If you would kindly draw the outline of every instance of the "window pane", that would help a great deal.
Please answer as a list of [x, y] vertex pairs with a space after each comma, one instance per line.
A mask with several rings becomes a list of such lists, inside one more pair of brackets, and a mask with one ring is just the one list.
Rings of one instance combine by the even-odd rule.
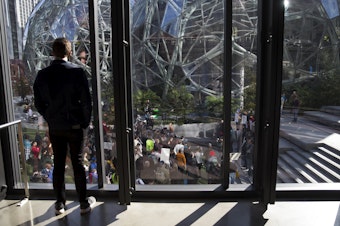
[[[90, 40], [88, 2], [83, 0], [65, 1], [18, 1], [16, 9], [12, 1], [8, 1], [9, 23], [10, 34], [8, 38], [11, 44], [9, 48], [11, 63], [11, 71], [16, 120], [20, 118], [23, 122], [26, 156], [28, 167], [28, 174], [32, 182], [46, 182], [44, 175], [47, 162], [53, 166], [53, 147], [48, 138], [48, 128], [46, 123], [36, 110], [33, 99], [32, 86], [38, 71], [50, 64], [53, 59], [51, 52], [51, 44], [56, 37], [65, 37], [71, 41], [73, 57], [69, 60], [85, 69], [91, 88], [91, 69]], [[114, 169], [112, 162], [114, 145], [112, 129], [115, 122], [111, 116], [113, 111], [112, 95], [109, 84], [112, 80], [110, 60], [110, 31], [110, 1], [101, 1], [99, 7], [100, 26], [98, 26], [100, 57], [100, 74], [102, 83], [103, 109], [105, 123], [105, 154], [105, 161], [106, 170], [102, 171], [108, 174], [113, 173]], [[97, 165], [96, 159], [95, 136], [92, 122], [85, 136], [85, 141], [83, 153], [83, 162], [87, 173], [88, 183], [96, 184], [98, 179], [96, 171], [97, 167], [103, 167]], [[71, 161], [67, 157], [66, 164], [66, 183], [73, 183], [73, 173]], [[33, 150], [37, 150], [34, 157]]]
[[233, 21], [232, 28], [233, 34], [232, 71], [231, 110], [232, 108], [231, 137], [232, 145], [230, 181], [235, 183], [250, 184], [253, 182], [253, 171], [254, 165], [253, 161], [255, 137], [255, 126], [256, 88], [257, 40], [257, 1], [252, 1], [234, 0], [232, 5], [233, 11]]
[[220, 167], [222, 154], [220, 122], [222, 118], [223, 102], [222, 93], [223, 89], [222, 78], [223, 74], [224, 14], [223, 1], [172, 1], [136, 1], [131, 4], [132, 71], [133, 81], [133, 100], [134, 120], [136, 175], [137, 183], [144, 184], [215, 184], [221, 182], [221, 171]]
[[340, 148], [339, 121], [340, 110], [339, 49], [340, 26], [339, 11], [339, 2], [335, 0], [307, 2], [300, 0], [287, 1], [285, 5], [285, 17], [283, 71], [281, 106], [280, 148], [277, 177], [277, 183], [340, 183], [340, 165], [339, 152]]

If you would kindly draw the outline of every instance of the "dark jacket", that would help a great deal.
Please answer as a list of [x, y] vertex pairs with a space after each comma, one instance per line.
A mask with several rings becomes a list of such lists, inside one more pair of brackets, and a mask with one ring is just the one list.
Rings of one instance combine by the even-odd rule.
[[89, 125], [91, 117], [92, 107], [90, 92], [87, 78], [84, 70], [75, 64], [62, 60], [54, 60], [51, 65], [39, 71], [33, 86], [34, 94], [35, 106], [40, 114], [42, 115], [49, 125], [49, 129], [56, 130], [85, 128]]

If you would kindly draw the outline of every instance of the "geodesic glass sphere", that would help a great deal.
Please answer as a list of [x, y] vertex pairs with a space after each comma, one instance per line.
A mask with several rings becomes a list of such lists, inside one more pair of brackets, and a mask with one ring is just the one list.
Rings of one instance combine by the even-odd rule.
[[[71, 61], [84, 66], [85, 69], [90, 72], [89, 62], [91, 61], [90, 54], [90, 46], [88, 8], [88, 1], [84, 0], [43, 0], [38, 3], [29, 19], [25, 30], [24, 39], [24, 58], [33, 77], [41, 69], [49, 65], [53, 58], [51, 45], [55, 38], [60, 37], [65, 37], [72, 43], [73, 53], [73, 58]], [[105, 79], [109, 74], [111, 66], [110, 53], [111, 45], [110, 41], [111, 35], [111, 29], [110, 0], [103, 0], [98, 2], [99, 6], [98, 20], [100, 21], [98, 29], [100, 52], [100, 70], [101, 76]]]
[[[149, 88], [165, 93], [169, 88], [184, 85], [193, 92], [200, 92], [210, 95], [217, 95], [221, 93], [223, 88], [221, 83], [224, 72], [223, 64], [224, 58], [224, 0], [200, 0], [196, 1], [182, 0], [164, 0], [142, 1], [130, 0], [130, 23], [131, 59], [133, 84], [135, 88]], [[289, 0], [285, 10], [285, 21], [283, 66], [285, 74], [282, 78], [286, 81], [292, 81], [320, 73], [326, 73], [339, 65], [339, 0], [315, 0], [305, 1]], [[90, 72], [88, 64], [91, 60], [89, 54], [90, 47], [88, 17], [88, 2], [84, 0], [41, 0], [37, 6], [31, 16], [25, 31], [24, 42], [25, 47], [24, 58], [33, 76], [41, 69], [47, 66], [52, 59], [51, 54], [51, 44], [54, 39], [61, 36], [68, 38], [73, 44], [74, 62], [82, 65]], [[257, 1], [233, 0], [233, 89], [240, 87], [239, 80], [235, 75], [239, 73], [240, 65], [255, 66], [257, 59]], [[103, 82], [112, 77], [111, 52], [111, 4], [109, 0], [98, 1], [99, 7], [98, 29], [100, 52], [100, 72]]]

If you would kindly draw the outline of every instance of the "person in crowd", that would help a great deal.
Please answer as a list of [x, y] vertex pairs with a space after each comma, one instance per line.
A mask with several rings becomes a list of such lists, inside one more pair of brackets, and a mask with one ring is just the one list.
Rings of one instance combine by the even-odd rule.
[[89, 174], [89, 182], [90, 184], [97, 183], [98, 181], [98, 175], [97, 170], [96, 168], [92, 168], [90, 173]]
[[200, 147], [198, 147], [195, 152], [194, 155], [196, 160], [197, 172], [198, 177], [201, 177], [201, 170], [203, 166], [203, 160], [204, 154], [203, 156], [202, 148]]
[[175, 136], [175, 130], [174, 126], [172, 122], [169, 123], [169, 129], [168, 127], [169, 133], [170, 136]]
[[224, 134], [223, 132], [224, 126], [224, 120], [221, 120], [220, 123], [217, 124], [216, 129], [216, 137], [218, 138], [222, 138]]
[[154, 147], [154, 151], [158, 153], [161, 153], [161, 150], [163, 146], [162, 145], [159, 138], [156, 138], [155, 140]]
[[177, 143], [173, 149], [174, 155], [178, 155], [176, 154], [178, 153], [180, 149], [181, 149], [185, 150], [184, 149], [183, 139], [179, 139], [177, 142]]
[[39, 171], [39, 160], [40, 152], [40, 148], [35, 140], [32, 144], [31, 151], [31, 152], [33, 156], [33, 171], [35, 172]]
[[143, 149], [142, 142], [138, 135], [135, 135], [134, 142], [134, 158], [136, 166], [136, 176], [139, 177], [140, 177], [140, 171], [142, 170], [143, 162]]
[[168, 165], [163, 162], [165, 161], [160, 161], [155, 172], [156, 182], [159, 184], [170, 184], [171, 181], [170, 176], [170, 170]]
[[299, 95], [295, 95], [293, 100], [292, 102], [293, 118], [293, 122], [297, 122], [299, 112], [300, 104], [300, 100], [298, 96]]
[[141, 172], [140, 173], [140, 177], [144, 183], [145, 184], [154, 184], [156, 179], [155, 176], [155, 170], [156, 170], [154, 162], [152, 158], [150, 157], [147, 157], [143, 158], [143, 168]]
[[25, 134], [23, 136], [23, 140], [25, 152], [25, 155], [26, 161], [30, 159], [31, 151], [31, 147], [32, 147], [29, 135]]
[[44, 182], [51, 183], [53, 180], [53, 165], [51, 161], [46, 161], [45, 166], [42, 170], [41, 173], [42, 177]]
[[[230, 152], [234, 152], [235, 150], [235, 148], [234, 148], [236, 145], [237, 139], [236, 132], [230, 125]], [[237, 153], [237, 150], [236, 151]]]
[[149, 137], [146, 141], [146, 151], [147, 155], [149, 155], [154, 151], [154, 147], [155, 143], [154, 139], [150, 138], [152, 137], [150, 135]]
[[216, 156], [216, 153], [214, 149], [213, 148], [212, 143], [208, 143], [208, 152], [209, 158], [213, 156]]
[[31, 106], [28, 106], [27, 116], [27, 120], [29, 121], [33, 119], [33, 112]]
[[43, 138], [42, 140], [42, 138], [39, 132], [36, 132], [34, 140], [36, 141], [38, 146], [41, 146]]
[[287, 101], [287, 98], [285, 94], [286, 93], [282, 93], [281, 97], [281, 101], [280, 110], [281, 116], [283, 113], [284, 105], [285, 105]]
[[138, 143], [137, 144], [134, 148], [134, 154], [135, 160], [136, 162], [139, 158], [143, 157], [141, 145], [142, 144]]
[[51, 156], [49, 151], [50, 147], [50, 142], [49, 138], [46, 133], [42, 139], [41, 146], [41, 158], [42, 166], [43, 166], [48, 162], [52, 161], [52, 156]]
[[236, 138], [237, 148], [237, 152], [240, 152], [241, 150], [242, 145], [243, 141], [242, 130], [240, 128], [241, 125], [236, 125]]
[[211, 173], [212, 174], [217, 174], [218, 166], [219, 165], [215, 150], [213, 150], [212, 145], [210, 142], [208, 148], [208, 153], [207, 168], [207, 172]]
[[87, 60], [87, 54], [85, 50], [84, 50], [80, 51], [80, 52], [78, 56], [78, 60], [83, 64], [86, 64]]
[[296, 90], [294, 90], [290, 98], [290, 100], [292, 108], [293, 118], [293, 122], [297, 122], [298, 118], [298, 114], [301, 102], [298, 95]]
[[237, 109], [236, 113], [235, 111], [234, 120], [236, 125], [239, 125], [240, 119], [241, 119], [240, 114], [240, 109]]
[[176, 157], [178, 169], [180, 172], [185, 173], [186, 171], [186, 158], [184, 154], [184, 148], [180, 148], [178, 151], [178, 154], [177, 152]]
[[54, 156], [53, 185], [56, 196], [55, 211], [56, 215], [63, 214], [65, 211], [66, 196], [65, 191], [65, 161], [68, 149], [70, 154], [73, 167], [76, 190], [78, 194], [78, 200], [80, 204], [80, 213], [85, 214], [90, 212], [95, 202], [95, 197], [87, 197], [85, 168], [81, 159], [83, 143], [84, 131], [89, 125], [91, 117], [92, 107], [91, 97], [87, 78], [84, 69], [68, 61], [72, 53], [71, 43], [65, 38], [56, 38], [52, 45], [52, 51], [54, 59], [50, 65], [38, 72], [33, 86], [35, 107], [48, 123], [50, 139], [53, 148]]
[[83, 164], [85, 171], [86, 177], [87, 179], [89, 175], [90, 165], [90, 158], [88, 152], [83, 152]]
[[245, 155], [246, 163], [246, 167], [248, 170], [248, 176], [252, 176], [253, 168], [253, 157], [254, 147], [253, 138], [249, 138], [248, 140], [247, 138], [246, 151], [246, 157]]

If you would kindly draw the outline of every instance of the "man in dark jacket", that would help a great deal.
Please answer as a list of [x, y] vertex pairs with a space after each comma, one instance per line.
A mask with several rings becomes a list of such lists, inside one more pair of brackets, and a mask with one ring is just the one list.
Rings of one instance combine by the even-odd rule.
[[65, 161], [68, 149], [70, 152], [74, 174], [75, 184], [80, 204], [80, 214], [90, 213], [92, 205], [95, 201], [94, 197], [86, 198], [86, 177], [84, 168], [82, 163], [83, 129], [87, 128], [90, 122], [92, 107], [91, 98], [87, 79], [84, 70], [76, 65], [67, 61], [71, 54], [71, 44], [66, 38], [57, 38], [54, 42], [52, 48], [55, 59], [52, 61], [51, 65], [39, 71], [34, 84], [34, 89], [35, 105], [38, 111], [44, 118], [47, 122], [49, 127], [49, 134], [53, 149], [54, 157], [53, 185], [56, 196], [55, 210], [57, 215], [64, 213], [66, 197], [65, 192], [65, 180], [64, 176], [65, 170]]

